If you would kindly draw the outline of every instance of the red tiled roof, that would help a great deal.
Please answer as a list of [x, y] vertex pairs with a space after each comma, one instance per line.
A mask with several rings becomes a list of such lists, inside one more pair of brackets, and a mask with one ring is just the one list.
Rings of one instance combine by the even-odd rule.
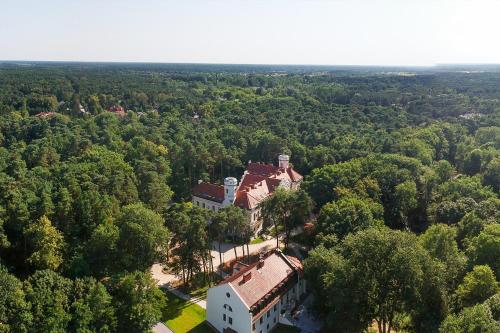
[[[260, 268], [259, 261], [243, 269], [222, 281], [220, 284], [229, 283], [238, 294], [246, 305], [250, 307], [257, 303], [291, 276], [296, 273], [302, 274], [302, 264], [298, 259], [284, 255], [281, 251], [274, 250], [267, 253], [263, 259], [263, 264]], [[243, 282], [243, 276], [247, 276], [251, 274], [250, 280]]]
[[274, 174], [278, 171], [279, 168], [271, 164], [257, 163], [249, 163], [247, 167], [248, 174], [249, 173], [264, 176], [270, 176]]
[[220, 185], [216, 185], [208, 183], [202, 182], [193, 188], [193, 195], [202, 198], [209, 200], [214, 201], [221, 203], [224, 201], [224, 187]]
[[303, 179], [303, 176], [301, 175], [292, 168], [293, 167], [288, 167], [287, 170], [286, 170], [292, 181], [295, 182], [299, 181]]
[[[259, 204], [263, 200], [273, 193], [283, 180], [286, 182], [296, 182], [304, 178], [291, 167], [286, 169], [277, 167], [270, 164], [256, 163], [249, 163], [247, 169], [237, 189], [234, 204], [239, 207], [250, 210], [256, 208]], [[217, 188], [207, 187], [211, 184], [203, 183], [203, 186], [198, 186], [193, 189], [193, 195], [215, 201], [222, 202], [224, 199], [224, 191], [223, 186], [212, 185]], [[216, 200], [211, 198], [219, 198]]]

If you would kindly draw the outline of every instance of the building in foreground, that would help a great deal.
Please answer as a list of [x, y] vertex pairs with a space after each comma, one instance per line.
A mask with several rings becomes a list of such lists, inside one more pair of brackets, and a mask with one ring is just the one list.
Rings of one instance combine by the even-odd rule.
[[221, 333], [266, 333], [270, 331], [279, 323], [287, 323], [286, 317], [294, 309], [306, 291], [306, 283], [303, 277], [303, 266], [299, 259], [284, 254], [277, 249], [267, 253], [258, 262], [245, 267], [208, 290], [206, 315], [207, 321], [215, 330]]
[[200, 182], [193, 190], [193, 204], [200, 207], [214, 211], [230, 205], [235, 205], [247, 211], [252, 228], [256, 232], [261, 229], [262, 223], [259, 204], [265, 199], [273, 193], [276, 188], [281, 187], [287, 189], [297, 189], [300, 187], [303, 177], [297, 172], [293, 168], [289, 163], [289, 155], [279, 155], [278, 159], [279, 163], [278, 166], [270, 164], [250, 162], [239, 183], [237, 179], [233, 177], [225, 178], [223, 186], [204, 182]]

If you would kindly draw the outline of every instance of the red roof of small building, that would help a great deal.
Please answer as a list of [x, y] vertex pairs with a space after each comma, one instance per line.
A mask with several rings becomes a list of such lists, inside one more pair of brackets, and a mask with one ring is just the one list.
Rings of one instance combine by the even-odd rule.
[[39, 118], [47, 118], [55, 116], [55, 113], [53, 112], [41, 112], [35, 115], [35, 116]]
[[193, 195], [198, 197], [217, 202], [222, 203], [224, 200], [224, 187], [220, 185], [211, 184], [209, 183], [203, 182], [199, 184], [193, 189]]
[[124, 115], [125, 113], [125, 111], [123, 107], [115, 105], [114, 105], [109, 108], [109, 112], [116, 113], [114, 114]]
[[228, 283], [236, 291], [243, 301], [249, 308], [257, 303], [281, 284], [285, 282], [292, 276], [297, 273], [303, 276], [303, 266], [299, 259], [284, 254], [279, 250], [273, 250], [264, 255], [261, 266], [259, 261], [243, 269], [222, 281], [220, 284]]

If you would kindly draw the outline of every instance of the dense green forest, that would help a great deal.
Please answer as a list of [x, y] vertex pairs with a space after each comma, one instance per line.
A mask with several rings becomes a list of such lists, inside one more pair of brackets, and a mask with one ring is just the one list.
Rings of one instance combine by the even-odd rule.
[[[313, 248], [305, 262], [306, 273], [317, 301], [317, 311], [325, 320], [326, 332], [361, 332], [372, 324], [384, 333], [395, 329], [412, 332], [498, 332], [500, 316], [500, 72], [479, 71], [340, 68], [262, 67], [167, 65], [9, 63], [0, 65], [0, 332], [147, 332], [161, 317], [164, 295], [157, 288], [148, 270], [153, 263], [167, 260], [169, 244], [174, 246], [175, 265], [183, 277], [204, 268], [211, 242], [221, 234], [207, 227], [208, 213], [189, 205], [191, 187], [201, 179], [220, 183], [225, 176], [240, 176], [249, 160], [276, 163], [277, 154], [288, 153], [295, 168], [305, 176], [303, 190], [295, 199], [315, 213], [314, 227], [302, 240]], [[230, 219], [225, 212], [213, 217], [215, 227]], [[115, 105], [125, 108], [124, 114], [108, 111]], [[249, 242], [246, 232], [241, 244]]]

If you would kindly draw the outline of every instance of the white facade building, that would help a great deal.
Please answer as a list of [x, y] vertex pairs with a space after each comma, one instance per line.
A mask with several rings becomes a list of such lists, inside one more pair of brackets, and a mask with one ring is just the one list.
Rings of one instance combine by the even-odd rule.
[[285, 318], [297, 304], [306, 291], [306, 284], [303, 278], [303, 268], [301, 263], [297, 258], [284, 255], [280, 250], [274, 250], [269, 252], [260, 260], [256, 263], [246, 267], [229, 277], [216, 286], [209, 289], [207, 299], [207, 322], [217, 331], [221, 333], [268, 333], [279, 323], [287, 322]]
[[193, 189], [193, 203], [194, 205], [214, 211], [218, 210], [229, 205], [234, 205], [244, 209], [248, 212], [250, 223], [255, 233], [260, 230], [262, 223], [259, 205], [262, 201], [272, 194], [276, 188], [280, 187], [288, 189], [297, 189], [300, 187], [303, 177], [289, 165], [289, 155], [279, 155], [278, 160], [278, 167], [271, 164], [257, 163], [249, 162], [247, 169], [244, 173], [239, 183], [235, 177], [229, 177], [224, 180], [224, 186], [201, 182]]

